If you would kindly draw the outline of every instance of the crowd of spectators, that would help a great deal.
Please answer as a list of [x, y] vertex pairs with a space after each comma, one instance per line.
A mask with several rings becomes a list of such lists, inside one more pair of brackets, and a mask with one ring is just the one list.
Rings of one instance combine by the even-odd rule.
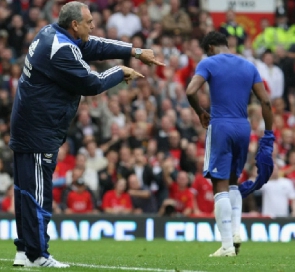
[[[243, 211], [248, 215], [286, 216], [295, 215], [295, 56], [294, 25], [289, 25], [286, 12], [277, 12], [275, 26], [269, 25], [267, 20], [262, 20], [263, 30], [253, 42], [242, 26], [237, 23], [234, 10], [225, 11], [225, 22], [220, 26], [215, 26], [209, 11], [202, 10], [198, 0], [183, 1], [177, 0], [89, 0], [83, 2], [89, 5], [95, 25], [92, 35], [134, 43], [132, 47], [149, 48], [154, 50], [156, 58], [166, 63], [166, 67], [148, 67], [135, 58], [90, 63], [91, 69], [99, 72], [122, 62], [143, 74], [145, 78], [136, 80], [129, 85], [122, 83], [100, 95], [92, 97], [82, 97], [76, 116], [68, 132], [67, 140], [59, 150], [57, 166], [53, 176], [54, 212], [67, 214], [80, 213], [140, 214], [151, 213], [166, 216], [180, 215], [187, 216], [213, 216], [213, 197], [211, 181], [202, 177], [206, 132], [202, 127], [197, 116], [189, 106], [185, 93], [186, 86], [193, 75], [198, 62], [206, 57], [200, 46], [203, 37], [212, 30], [220, 31], [227, 36], [231, 52], [246, 58], [255, 64], [261, 75], [271, 99], [274, 113], [274, 130], [276, 138], [273, 156], [276, 170], [265, 188], [244, 200]], [[8, 145], [10, 137], [9, 130], [10, 116], [18, 80], [21, 74], [25, 55], [34, 36], [44, 26], [57, 21], [60, 7], [68, 1], [58, 0], [0, 0], [0, 188], [1, 210], [13, 213], [13, 155]], [[259, 140], [264, 130], [260, 104], [251, 96], [249, 103], [249, 119], [252, 129], [247, 163], [239, 182], [256, 178], [255, 157]], [[198, 93], [202, 107], [209, 111], [210, 99], [207, 85]], [[282, 40], [272, 40], [268, 33], [282, 32]]]

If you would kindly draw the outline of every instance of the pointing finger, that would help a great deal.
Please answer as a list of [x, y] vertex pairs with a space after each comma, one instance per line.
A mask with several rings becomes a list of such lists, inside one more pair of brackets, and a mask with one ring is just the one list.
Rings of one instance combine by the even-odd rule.
[[134, 73], [136, 77], [140, 77], [144, 78], [144, 74], [143, 76], [142, 74], [135, 71], [134, 72]]
[[155, 59], [151, 60], [151, 63], [161, 66], [166, 66], [166, 64], [159, 61]]

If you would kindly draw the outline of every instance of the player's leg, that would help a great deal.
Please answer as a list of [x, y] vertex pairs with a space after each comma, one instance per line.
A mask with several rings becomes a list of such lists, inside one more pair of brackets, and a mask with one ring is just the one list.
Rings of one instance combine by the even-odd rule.
[[31, 169], [32, 169], [34, 173], [29, 182], [23, 185], [22, 210], [26, 216], [23, 219], [23, 229], [26, 245], [26, 254], [28, 258], [25, 265], [31, 267], [31, 266], [58, 267], [68, 267], [68, 265], [60, 263], [52, 258], [49, 253], [48, 250], [49, 235], [47, 233], [47, 227], [52, 215], [52, 175], [56, 166], [57, 153], [50, 154], [34, 153], [30, 159], [34, 165]]
[[221, 235], [221, 239], [222, 245], [221, 250], [222, 248], [223, 252], [218, 251], [211, 255], [213, 256], [221, 254], [225, 256], [234, 256], [233, 242], [232, 229], [231, 217], [232, 209], [229, 197], [228, 188], [229, 184], [229, 180], [224, 180], [212, 178], [214, 196], [215, 216], [216, 222]]
[[40, 191], [43, 184], [41, 176], [41, 169], [36, 159], [36, 155], [32, 153], [15, 153], [15, 167], [17, 174], [17, 179], [15, 179], [15, 185], [16, 197], [15, 201], [16, 209], [16, 215], [18, 239], [14, 240], [18, 248], [23, 243], [25, 246], [26, 253], [31, 259], [39, 257], [40, 251], [39, 245], [41, 236], [39, 232], [39, 226], [43, 223], [42, 217], [39, 217], [38, 210], [40, 210], [38, 200], [37, 200], [40, 195]]
[[230, 200], [232, 209], [232, 218], [231, 216], [232, 224], [232, 228], [233, 242], [235, 247], [236, 253], [237, 255], [239, 252], [241, 244], [240, 231], [241, 220], [242, 212], [242, 197], [237, 184], [238, 178], [235, 173], [232, 173], [230, 178], [229, 195]]
[[25, 249], [25, 243], [23, 239], [22, 225], [21, 204], [21, 194], [20, 187], [19, 178], [22, 174], [18, 167], [19, 161], [21, 154], [14, 152], [14, 195], [15, 215], [16, 225], [17, 237], [14, 241], [14, 243], [16, 247], [17, 253], [16, 253], [14, 261], [13, 266], [24, 266], [26, 260]]
[[[228, 190], [229, 185], [230, 169], [232, 158], [228, 131], [223, 126], [225, 125], [220, 123], [211, 124], [208, 129], [206, 139], [206, 149], [204, 165], [204, 176], [211, 178], [213, 184], [214, 202], [214, 207], [216, 223], [221, 235], [222, 247], [214, 253], [210, 255], [210, 257], [231, 256], [235, 256], [235, 250], [233, 246], [233, 242], [231, 220], [231, 207]], [[224, 133], [220, 133], [221, 130]]]
[[29, 259], [33, 261], [40, 256], [40, 252], [44, 251], [44, 244], [45, 240], [43, 235], [44, 221], [44, 217], [42, 214], [42, 208], [40, 204], [41, 197], [44, 186], [44, 181], [42, 177], [42, 171], [41, 164], [39, 159], [38, 154], [30, 153], [22, 153], [19, 162], [19, 169], [22, 173], [22, 176], [19, 177], [20, 188], [21, 192], [21, 204], [22, 226], [23, 238], [25, 242], [26, 248], [26, 254]]
[[249, 122], [245, 120], [246, 121], [236, 124], [236, 128], [234, 132], [235, 137], [233, 137], [234, 141], [234, 149], [231, 170], [229, 193], [232, 207], [232, 226], [234, 245], [236, 250], [236, 254], [238, 254], [240, 249], [241, 244], [240, 229], [242, 213], [242, 197], [240, 192], [238, 188], [238, 179], [242, 172], [247, 159], [248, 150], [250, 135], [250, 127]]

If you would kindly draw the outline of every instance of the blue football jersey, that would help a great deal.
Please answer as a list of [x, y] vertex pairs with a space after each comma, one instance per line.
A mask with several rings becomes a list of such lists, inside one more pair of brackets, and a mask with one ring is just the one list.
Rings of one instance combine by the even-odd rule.
[[247, 118], [247, 107], [253, 84], [258, 82], [262, 82], [261, 78], [255, 66], [250, 62], [241, 57], [231, 54], [219, 54], [214, 56], [206, 58], [199, 63], [196, 68], [195, 74], [203, 77], [209, 84], [210, 88], [211, 110], [210, 109], [211, 118]]

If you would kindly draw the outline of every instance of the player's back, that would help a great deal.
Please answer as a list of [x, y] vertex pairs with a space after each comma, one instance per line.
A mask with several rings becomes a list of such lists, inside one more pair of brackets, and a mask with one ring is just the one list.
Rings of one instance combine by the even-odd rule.
[[253, 64], [242, 58], [232, 54], [219, 54], [214, 56], [206, 58], [198, 65], [196, 73], [204, 77], [208, 82], [210, 87], [211, 109], [211, 118], [247, 118], [247, 107], [253, 84], [262, 81], [257, 70]]

